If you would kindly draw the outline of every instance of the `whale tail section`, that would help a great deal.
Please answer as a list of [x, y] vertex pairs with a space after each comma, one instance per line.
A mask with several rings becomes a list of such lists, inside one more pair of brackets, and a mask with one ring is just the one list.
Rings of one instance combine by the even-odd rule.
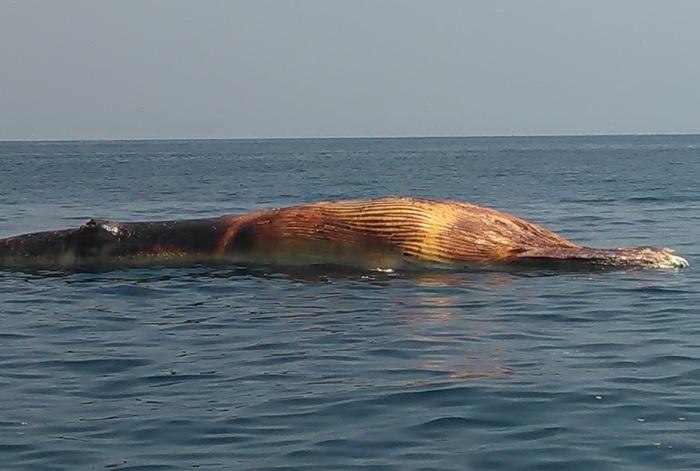
[[689, 262], [684, 258], [674, 255], [672, 249], [666, 248], [659, 249], [652, 247], [630, 247], [616, 248], [564, 247], [555, 246], [549, 247], [524, 249], [514, 257], [513, 262], [547, 266], [568, 266], [572, 267], [583, 266], [597, 266], [603, 268], [651, 268], [670, 269], [685, 268], [689, 266]]

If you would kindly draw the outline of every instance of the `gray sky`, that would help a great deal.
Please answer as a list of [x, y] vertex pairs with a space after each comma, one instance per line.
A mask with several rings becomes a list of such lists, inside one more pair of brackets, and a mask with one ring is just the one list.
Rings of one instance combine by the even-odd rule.
[[217, 137], [476, 135], [700, 132], [700, 1], [587, 0], [439, 1], [318, 0], [298, 1], [18, 1], [0, 0], [0, 139], [159, 138]]

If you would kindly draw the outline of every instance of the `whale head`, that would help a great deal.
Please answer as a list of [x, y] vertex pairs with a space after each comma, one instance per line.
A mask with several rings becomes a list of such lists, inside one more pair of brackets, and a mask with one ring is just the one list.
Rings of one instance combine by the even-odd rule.
[[38, 266], [65, 267], [77, 265], [83, 263], [91, 263], [111, 254], [117, 245], [121, 235], [119, 227], [106, 221], [100, 221], [91, 219], [77, 229], [70, 229], [32, 233], [0, 240], [0, 267], [7, 266]]

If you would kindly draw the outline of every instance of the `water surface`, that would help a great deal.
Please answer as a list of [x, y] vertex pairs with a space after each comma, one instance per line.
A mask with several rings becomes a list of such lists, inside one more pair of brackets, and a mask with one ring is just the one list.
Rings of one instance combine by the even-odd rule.
[[209, 267], [137, 269], [96, 273], [0, 272], [0, 454], [4, 469], [33, 470], [90, 469], [98, 470], [281, 469], [461, 470], [465, 469], [582, 470], [698, 469], [700, 465], [700, 278], [696, 269], [700, 260], [700, 136], [602, 137], [80, 142], [0, 142], [0, 236], [77, 225], [90, 217], [136, 220], [205, 217], [314, 200], [399, 194], [465, 200], [502, 209], [552, 229], [579, 243], [598, 246], [639, 245], [672, 246], [692, 264], [683, 271], [395, 273], [390, 275], [327, 269], [280, 272], [267, 268]]

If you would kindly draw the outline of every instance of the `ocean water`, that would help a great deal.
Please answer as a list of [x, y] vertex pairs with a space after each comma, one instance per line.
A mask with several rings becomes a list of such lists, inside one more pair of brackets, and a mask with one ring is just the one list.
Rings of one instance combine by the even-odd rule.
[[391, 275], [324, 269], [279, 272], [272, 268], [216, 267], [137, 269], [96, 273], [0, 272], [0, 464], [5, 470], [319, 470], [336, 469], [377, 470], [699, 470], [700, 464], [700, 136], [588, 137], [79, 142], [0, 142], [0, 236], [77, 225], [90, 217], [136, 220], [204, 217], [314, 200], [399, 194], [465, 200], [502, 209], [548, 227], [578, 242], [598, 246], [647, 245], [672, 246], [692, 264], [682, 271], [397, 273]]

